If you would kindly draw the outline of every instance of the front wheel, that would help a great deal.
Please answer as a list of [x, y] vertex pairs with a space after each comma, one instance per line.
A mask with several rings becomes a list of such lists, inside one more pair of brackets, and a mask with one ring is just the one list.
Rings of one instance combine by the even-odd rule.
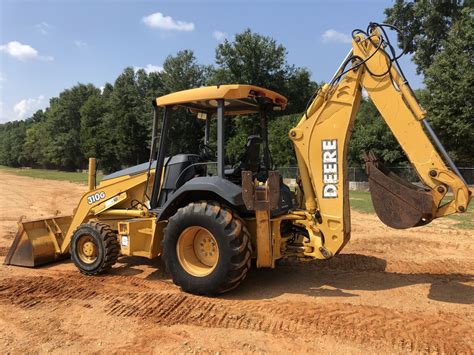
[[250, 236], [244, 221], [229, 209], [214, 202], [201, 201], [190, 204], [180, 209], [169, 220], [164, 233], [163, 250], [163, 256], [167, 269], [171, 273], [174, 283], [178, 285], [185, 291], [196, 294], [219, 294], [230, 290], [238, 286], [244, 279], [251, 265], [251, 251]]
[[70, 246], [71, 259], [80, 272], [87, 275], [96, 275], [108, 271], [117, 260], [120, 248], [115, 234], [108, 225], [102, 223], [92, 222], [88, 222], [80, 225], [73, 234]]

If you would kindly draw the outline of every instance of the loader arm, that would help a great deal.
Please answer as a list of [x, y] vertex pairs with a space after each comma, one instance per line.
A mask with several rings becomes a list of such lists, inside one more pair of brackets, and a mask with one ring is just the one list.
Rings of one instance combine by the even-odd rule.
[[[464, 180], [425, 120], [425, 112], [417, 101], [405, 78], [387, 52], [388, 39], [384, 38], [382, 29], [377, 24], [368, 33], [356, 34], [353, 39], [351, 51], [331, 82], [320, 89], [295, 128], [290, 131], [289, 135], [295, 147], [304, 197], [304, 207], [313, 217], [313, 222], [305, 225], [310, 235], [310, 241], [306, 243], [305, 255], [320, 258], [327, 258], [338, 253], [350, 238], [350, 218], [347, 159], [348, 145], [354, 121], [361, 99], [362, 87], [366, 91], [409, 159], [424, 186], [420, 187], [413, 186], [386, 170], [373, 154], [366, 155], [366, 166], [375, 210], [384, 223], [395, 228], [407, 228], [425, 224], [436, 218], [454, 213], [466, 211], [472, 194]], [[453, 192], [452, 200], [442, 205], [448, 189]]]
[[[129, 209], [130, 201], [136, 201], [143, 195], [146, 188], [147, 173], [123, 176], [105, 181], [95, 188], [86, 192], [81, 198], [72, 216], [54, 216], [47, 219], [19, 221], [19, 229], [11, 247], [5, 259], [5, 264], [23, 266], [34, 267], [63, 259], [69, 255], [71, 239], [75, 231], [81, 224], [93, 219], [101, 218], [111, 224], [126, 218], [144, 218], [149, 216], [147, 210], [135, 208]], [[154, 168], [150, 173], [154, 176]], [[90, 188], [95, 187], [89, 183]]]

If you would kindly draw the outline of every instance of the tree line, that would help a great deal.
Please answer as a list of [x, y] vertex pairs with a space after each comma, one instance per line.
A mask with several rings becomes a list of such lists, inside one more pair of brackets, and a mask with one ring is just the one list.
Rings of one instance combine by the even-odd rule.
[[[309, 70], [288, 63], [286, 48], [270, 37], [254, 33], [249, 29], [216, 46], [215, 65], [210, 66], [199, 64], [191, 50], [183, 50], [165, 60], [162, 71], [148, 73], [142, 69], [125, 68], [113, 83], [107, 83], [101, 90], [91, 84], [78, 84], [61, 92], [58, 97], [51, 98], [48, 108], [36, 112], [27, 120], [10, 122], [0, 125], [0, 165], [52, 168], [64, 170], [84, 169], [87, 165], [87, 158], [93, 156], [99, 159], [101, 169], [108, 172], [148, 160], [152, 117], [152, 99], [168, 93], [201, 86], [234, 83], [249, 83], [274, 90], [289, 98], [289, 105], [284, 112], [272, 114], [269, 121], [269, 145], [275, 165], [280, 166], [296, 165], [293, 148], [287, 134], [300, 118], [309, 99], [319, 86], [312, 80]], [[399, 39], [408, 52], [412, 53], [419, 72], [424, 74], [426, 88], [416, 93], [428, 112], [428, 118], [458, 165], [472, 166], [474, 162], [472, 147], [474, 143], [472, 106], [473, 88], [473, 23], [472, 8], [464, 3], [433, 1], [409, 2], [398, 0], [386, 11], [387, 21], [400, 27], [408, 37]], [[371, 149], [390, 165], [406, 164], [406, 159], [398, 144], [369, 99], [363, 99], [353, 131], [349, 154], [350, 164], [357, 165], [362, 164], [362, 151]], [[173, 115], [168, 150], [169, 154], [198, 152], [204, 135], [203, 122], [182, 111]], [[226, 152], [229, 165], [237, 162], [249, 134], [259, 133], [259, 124], [255, 117], [242, 116], [229, 118], [226, 127]]]

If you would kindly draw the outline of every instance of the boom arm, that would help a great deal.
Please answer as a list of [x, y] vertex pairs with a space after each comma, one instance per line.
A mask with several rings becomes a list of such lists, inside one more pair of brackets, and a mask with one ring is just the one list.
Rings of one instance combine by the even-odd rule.
[[[398, 70], [385, 50], [387, 44], [378, 28], [374, 27], [368, 35], [357, 34], [352, 43], [353, 48], [343, 66], [336, 72], [335, 79], [321, 88], [296, 127], [290, 131], [290, 138], [294, 143], [304, 195], [305, 208], [313, 217], [313, 222], [306, 226], [310, 235], [310, 241], [306, 243], [306, 255], [318, 258], [327, 258], [339, 252], [350, 238], [350, 218], [347, 159], [348, 145], [355, 117], [359, 107], [362, 88], [364, 88], [398, 141], [426, 188], [417, 188], [388, 173], [376, 160], [373, 155], [367, 157], [367, 168], [375, 209], [385, 223], [396, 228], [405, 228], [428, 223], [433, 219], [453, 213], [466, 211], [472, 194], [467, 185], [441, 146], [435, 147], [432, 142], [440, 144], [424, 118], [425, 114], [403, 76]], [[440, 204], [450, 188], [454, 195], [450, 203]], [[350, 69], [344, 72], [345, 64], [351, 64]], [[431, 138], [425, 133], [424, 126], [428, 128]], [[445, 160], [439, 155], [440, 150], [444, 155]]]

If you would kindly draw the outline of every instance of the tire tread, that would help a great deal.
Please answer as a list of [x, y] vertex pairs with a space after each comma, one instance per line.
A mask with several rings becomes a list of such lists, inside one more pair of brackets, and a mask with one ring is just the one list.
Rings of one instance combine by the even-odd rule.
[[[228, 271], [223, 281], [212, 290], [204, 289], [201, 287], [194, 287], [185, 289], [185, 291], [198, 294], [205, 294], [210, 295], [223, 293], [231, 290], [238, 286], [245, 278], [251, 266], [251, 260], [252, 250], [250, 240], [250, 233], [245, 225], [245, 221], [229, 208], [214, 201], [197, 201], [189, 204], [179, 209], [168, 221], [168, 225], [164, 231], [163, 243], [166, 243], [170, 235], [171, 226], [180, 222], [195, 214], [200, 214], [204, 217], [211, 217], [214, 221], [225, 232], [222, 236], [230, 246], [230, 257], [226, 260], [228, 267]], [[165, 252], [164, 259], [168, 271], [171, 271], [173, 282], [178, 286], [183, 287], [179, 276], [173, 274], [173, 268]]]
[[71, 257], [76, 266], [79, 270], [82, 273], [89, 276], [93, 276], [101, 274], [107, 272], [116, 262], [119, 256], [120, 247], [117, 240], [116, 234], [112, 230], [109, 225], [103, 223], [97, 222], [87, 222], [89, 223], [84, 223], [78, 226], [73, 235], [75, 235], [80, 229], [85, 228], [90, 228], [97, 232], [102, 243], [104, 248], [104, 255], [103, 260], [98, 266], [98, 267], [91, 271], [85, 270], [78, 265], [78, 263], [75, 259], [76, 255], [71, 255]]

